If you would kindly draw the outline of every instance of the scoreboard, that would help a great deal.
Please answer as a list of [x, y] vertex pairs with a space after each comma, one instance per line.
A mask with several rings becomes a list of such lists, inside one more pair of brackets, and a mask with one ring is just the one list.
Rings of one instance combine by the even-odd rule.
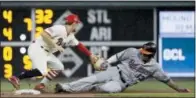
[[[85, 7], [81, 8], [51, 7], [38, 8], [24, 7], [2, 7], [0, 10], [0, 27], [1, 51], [0, 53], [2, 58], [0, 63], [2, 71], [0, 73], [1, 77], [7, 78], [24, 70], [29, 70], [33, 67], [30, 59], [28, 55], [27, 56], [28, 46], [32, 40], [39, 36], [42, 31], [46, 28], [53, 25], [58, 24], [65, 24], [64, 18], [68, 15], [72, 13], [76, 14], [81, 18], [81, 22], [77, 28], [76, 38], [82, 42], [88, 47], [90, 51], [103, 57], [107, 58], [116, 53], [122, 50], [131, 46], [136, 47], [140, 47], [144, 43], [148, 41], [154, 41], [157, 39], [154, 37], [153, 26], [153, 9], [145, 9], [123, 8], [119, 9], [117, 8], [93, 8]], [[88, 75], [89, 69], [89, 63], [87, 59], [80, 53], [76, 50], [72, 48], [66, 50], [72, 52], [63, 53], [62, 55], [58, 54], [57, 57], [61, 59], [66, 69], [65, 73], [67, 77], [76, 76], [84, 76]], [[75, 61], [73, 59], [65, 60], [66, 59], [65, 55], [68, 55], [68, 53], [75, 56], [76, 59], [79, 59]], [[70, 62], [75, 62], [75, 63], [70, 64]]]

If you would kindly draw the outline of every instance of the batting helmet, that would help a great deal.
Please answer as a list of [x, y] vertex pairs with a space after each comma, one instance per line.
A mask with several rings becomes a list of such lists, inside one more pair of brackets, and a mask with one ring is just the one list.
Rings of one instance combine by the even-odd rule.
[[145, 43], [140, 50], [142, 54], [150, 57], [154, 57], [155, 54], [157, 50], [156, 48], [156, 44], [155, 44], [152, 42], [147, 42], [149, 43]]
[[78, 16], [79, 15], [71, 14], [69, 15], [65, 18], [66, 23], [70, 23], [71, 24], [75, 22], [78, 23], [80, 22], [80, 20]]

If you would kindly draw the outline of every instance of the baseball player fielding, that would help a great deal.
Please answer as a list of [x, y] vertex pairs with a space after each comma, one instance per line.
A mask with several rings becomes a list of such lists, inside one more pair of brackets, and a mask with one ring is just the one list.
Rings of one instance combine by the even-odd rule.
[[[50, 81], [54, 79], [63, 69], [64, 71], [64, 66], [60, 60], [54, 55], [52, 54], [58, 51], [63, 52], [65, 47], [69, 47], [70, 46], [75, 47], [80, 51], [90, 58], [91, 62], [93, 63], [97, 60], [97, 56], [93, 55], [84, 45], [75, 38], [75, 30], [77, 26], [80, 21], [78, 16], [74, 14], [69, 14], [65, 19], [66, 24], [64, 25], [55, 25], [45, 29], [44, 32], [42, 32], [40, 37], [36, 38], [30, 45], [28, 49], [28, 54], [32, 62], [32, 65], [33, 69], [31, 70], [26, 71], [22, 72], [18, 75], [12, 76], [12, 77], [8, 79], [13, 86], [17, 89], [21, 88], [20, 87], [20, 85], [19, 81], [26, 78], [29, 78], [37, 76], [44, 76], [44, 77], [40, 84], [36, 85], [34, 89], [38, 90], [42, 90], [45, 88], [45, 84]], [[50, 69], [48, 72], [48, 68]]]

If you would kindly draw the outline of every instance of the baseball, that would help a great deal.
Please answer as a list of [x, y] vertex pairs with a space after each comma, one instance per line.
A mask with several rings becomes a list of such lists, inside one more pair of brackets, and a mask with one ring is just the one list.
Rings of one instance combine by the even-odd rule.
[[97, 70], [103, 70], [103, 66], [101, 65], [106, 61], [102, 58], [99, 58], [95, 64], [93, 65], [96, 71]]

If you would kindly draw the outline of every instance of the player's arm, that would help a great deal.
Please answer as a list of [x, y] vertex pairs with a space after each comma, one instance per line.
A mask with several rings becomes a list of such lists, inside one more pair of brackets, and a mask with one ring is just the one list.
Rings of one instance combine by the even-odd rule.
[[80, 42], [76, 39], [74, 35], [69, 35], [69, 39], [70, 39], [69, 43], [71, 46], [75, 46], [75, 48], [84, 54], [88, 57], [89, 57], [92, 64], [94, 64], [98, 59], [98, 57], [93, 54]]
[[41, 34], [42, 37], [44, 42], [48, 45], [49, 48], [55, 48], [61, 52], [65, 51], [64, 50], [62, 46], [58, 45], [54, 42], [53, 43], [53, 38], [59, 36], [61, 36], [60, 32], [62, 32], [58, 30], [61, 30], [62, 26], [56, 25], [51, 27], [45, 29]]
[[115, 63], [119, 61], [120, 61], [120, 60], [124, 54], [125, 54], [126, 50], [124, 50], [120, 52], [115, 54], [108, 59], [107, 60], [108, 63], [110, 64]]
[[180, 88], [169, 76], [167, 76], [161, 68], [159, 68], [154, 72], [153, 76], [154, 78], [164, 83], [170, 87], [171, 88], [179, 92], [190, 92], [189, 89], [184, 88]]
[[76, 47], [77, 49], [88, 57], [89, 57], [92, 64], [94, 64], [98, 59], [98, 57], [90, 52], [80, 41]]
[[77, 51], [78, 50], [87, 56], [89, 57], [93, 54], [80, 42], [79, 41], [77, 45], [76, 46]]
[[166, 82], [164, 83], [166, 84], [171, 88], [179, 92], [190, 92], [190, 90], [185, 88], [181, 88], [171, 79], [170, 79]]
[[44, 42], [51, 48], [55, 48], [56, 47], [56, 43], [53, 42], [52, 39], [51, 35], [47, 32], [45, 31], [44, 30], [41, 34], [42, 37]]
[[127, 49], [126, 49], [120, 52], [115, 54], [108, 59], [107, 60], [108, 63], [110, 64], [115, 63], [119, 61], [121, 61], [127, 59], [129, 56], [129, 52], [130, 54], [132, 50], [133, 51], [132, 49], [134, 48], [129, 48]]
[[107, 58], [107, 62], [110, 64], [115, 63], [118, 61], [116, 54], [112, 56], [108, 59]]

